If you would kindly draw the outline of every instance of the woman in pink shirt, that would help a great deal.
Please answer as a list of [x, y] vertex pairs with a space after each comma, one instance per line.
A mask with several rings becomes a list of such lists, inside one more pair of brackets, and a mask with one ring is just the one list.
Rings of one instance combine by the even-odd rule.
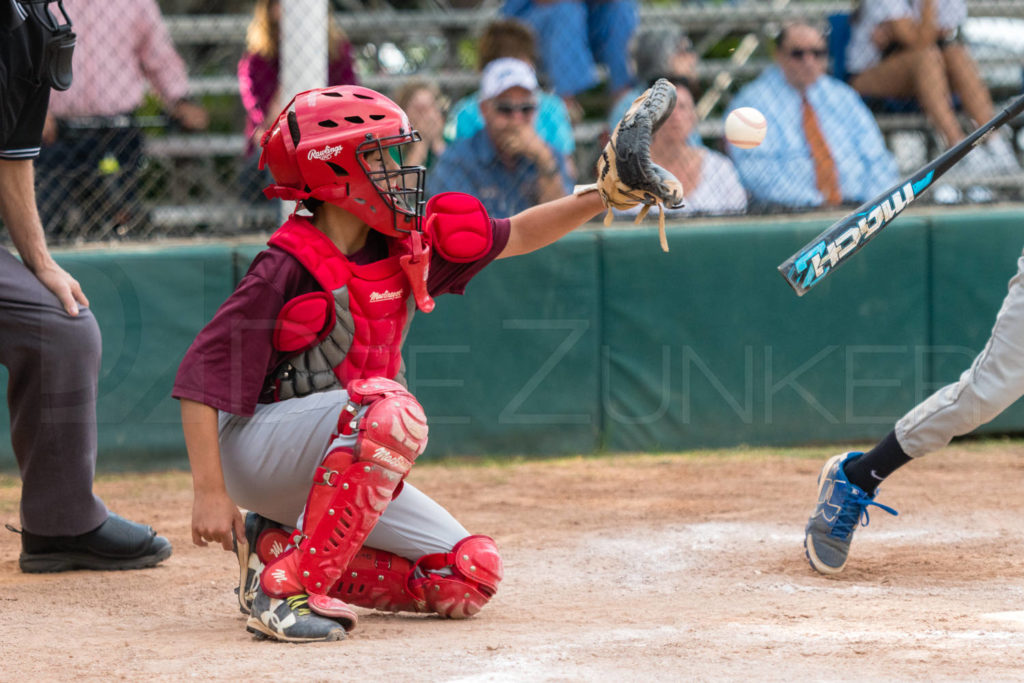
[[[278, 0], [258, 0], [247, 31], [246, 50], [238, 64], [239, 87], [242, 101], [247, 113], [246, 134], [248, 141], [247, 153], [251, 154], [267, 126], [266, 119], [268, 112], [277, 112], [293, 93], [278, 93], [281, 6]], [[357, 85], [358, 81], [354, 69], [351, 46], [344, 33], [331, 21], [329, 27], [329, 56], [328, 85]]]

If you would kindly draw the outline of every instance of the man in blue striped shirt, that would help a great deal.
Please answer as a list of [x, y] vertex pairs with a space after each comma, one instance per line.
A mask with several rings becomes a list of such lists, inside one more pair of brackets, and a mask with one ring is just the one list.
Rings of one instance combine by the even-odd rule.
[[809, 103], [834, 163], [842, 203], [862, 203], [898, 182], [897, 164], [886, 146], [876, 121], [856, 91], [825, 73], [828, 55], [825, 40], [820, 30], [805, 23], [793, 23], [784, 28], [776, 42], [775, 64], [739, 91], [729, 108], [752, 107], [762, 111], [768, 123], [767, 134], [761, 145], [752, 149], [740, 149], [730, 145], [728, 150], [754, 203], [792, 208], [822, 206], [829, 203], [820, 188], [809, 140], [805, 130], [804, 100]]

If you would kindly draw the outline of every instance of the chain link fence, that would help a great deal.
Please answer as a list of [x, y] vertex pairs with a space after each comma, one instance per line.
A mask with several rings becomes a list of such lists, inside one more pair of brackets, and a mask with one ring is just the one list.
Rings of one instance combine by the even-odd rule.
[[[534, 150], [527, 160], [536, 170], [516, 176], [508, 154], [498, 154], [497, 120], [542, 121], [533, 129], [554, 153], [565, 157], [563, 184], [592, 182], [595, 163], [613, 122], [655, 75], [674, 79], [681, 104], [655, 143], [655, 159], [682, 179], [690, 197], [686, 211], [703, 215], [763, 214], [820, 209], [825, 195], [804, 159], [804, 178], [785, 170], [795, 157], [807, 157], [811, 146], [791, 140], [774, 144], [798, 129], [780, 91], [757, 89], [755, 80], [778, 65], [774, 40], [787, 21], [801, 20], [821, 29], [820, 44], [800, 36], [800, 60], [843, 75], [851, 3], [796, 0], [709, 2], [566, 2], [567, 14], [543, 17], [529, 0], [366, 2], [323, 3], [331, 18], [321, 35], [300, 37], [297, 48], [323, 47], [300, 55], [299, 61], [324, 66], [330, 83], [356, 82], [397, 98], [424, 135], [422, 162], [438, 173], [431, 189], [474, 191], [445, 184], [445, 155], [481, 164], [469, 179], [485, 183], [477, 192], [484, 198], [493, 190], [537, 200], [539, 174], [552, 158]], [[291, 95], [281, 84], [279, 13], [297, 0], [207, 3], [196, 0], [162, 0], [151, 15], [143, 10], [152, 0], [63, 0], [79, 35], [73, 88], [54, 95], [36, 178], [39, 208], [52, 243], [232, 235], [270, 231], [279, 224], [282, 208], [259, 193], [269, 179], [257, 167], [258, 137]], [[1024, 4], [1018, 0], [967, 1], [967, 19], [959, 23], [953, 40], [971, 54], [996, 109], [1021, 93], [1024, 74]], [[864, 97], [872, 126], [876, 126], [884, 153], [891, 156], [893, 174], [904, 175], [934, 157], [948, 145], [935, 121], [913, 98]], [[954, 203], [1022, 200], [1024, 181], [1019, 166], [1021, 121], [1014, 121], [1003, 137], [1010, 156], [997, 166], [972, 164], [922, 200]], [[485, 59], [510, 56], [533, 61], [543, 90], [488, 109], [475, 100]], [[763, 110], [769, 118], [769, 138], [758, 150], [737, 150], [724, 141], [723, 118], [739, 103]], [[849, 132], [840, 143], [821, 115], [834, 154], [859, 154], [866, 145], [845, 99], [827, 103], [848, 119]], [[953, 116], [964, 131], [973, 130], [974, 97], [954, 96]], [[535, 45], [526, 50], [505, 24], [492, 23], [511, 17], [530, 29]], [[797, 201], [762, 189], [766, 186], [786, 189], [815, 181]], [[840, 198], [844, 206], [867, 198], [851, 192]], [[491, 134], [489, 146], [464, 141]], [[501, 181], [515, 176], [520, 186]], [[578, 43], [588, 54], [572, 52]]]

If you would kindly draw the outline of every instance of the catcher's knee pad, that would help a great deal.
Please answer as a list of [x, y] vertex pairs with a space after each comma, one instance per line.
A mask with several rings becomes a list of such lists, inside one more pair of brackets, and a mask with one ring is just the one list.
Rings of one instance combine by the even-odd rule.
[[503, 576], [503, 564], [494, 540], [485, 535], [471, 535], [459, 541], [449, 553], [440, 553], [423, 556], [414, 564], [422, 573], [423, 577], [411, 579], [411, 589], [416, 595], [421, 596], [429, 610], [449, 618], [459, 619], [471, 617], [480, 611], [494, 595]]
[[[354, 448], [337, 448], [329, 452], [317, 469], [306, 505], [302, 528], [292, 535], [293, 551], [288, 551], [266, 567], [261, 577], [264, 590], [271, 597], [283, 597], [300, 593], [325, 595], [341, 577], [342, 572], [362, 545], [427, 442], [427, 424], [422, 408], [406, 389], [394, 381], [376, 378], [349, 383], [349, 404], [343, 409], [339, 424], [340, 434], [357, 434]], [[362, 417], [357, 418], [360, 406], [368, 406]]]
[[[381, 378], [353, 380], [347, 387], [349, 401], [339, 422], [339, 431], [343, 434], [357, 433], [355, 455], [359, 461], [373, 462], [404, 477], [417, 457], [424, 451], [428, 440], [428, 430], [426, 418], [422, 408], [414, 396], [400, 384], [392, 380]], [[362, 418], [355, 419], [360, 406], [368, 406]], [[347, 414], [351, 418], [347, 423], [341, 424]]]

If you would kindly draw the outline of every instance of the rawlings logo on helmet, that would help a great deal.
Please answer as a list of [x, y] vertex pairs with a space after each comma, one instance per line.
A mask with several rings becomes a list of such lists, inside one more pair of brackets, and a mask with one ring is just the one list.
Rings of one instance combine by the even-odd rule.
[[308, 160], [318, 160], [325, 161], [334, 157], [341, 153], [343, 149], [343, 145], [332, 146], [327, 145], [321, 150], [309, 150], [307, 157]]

